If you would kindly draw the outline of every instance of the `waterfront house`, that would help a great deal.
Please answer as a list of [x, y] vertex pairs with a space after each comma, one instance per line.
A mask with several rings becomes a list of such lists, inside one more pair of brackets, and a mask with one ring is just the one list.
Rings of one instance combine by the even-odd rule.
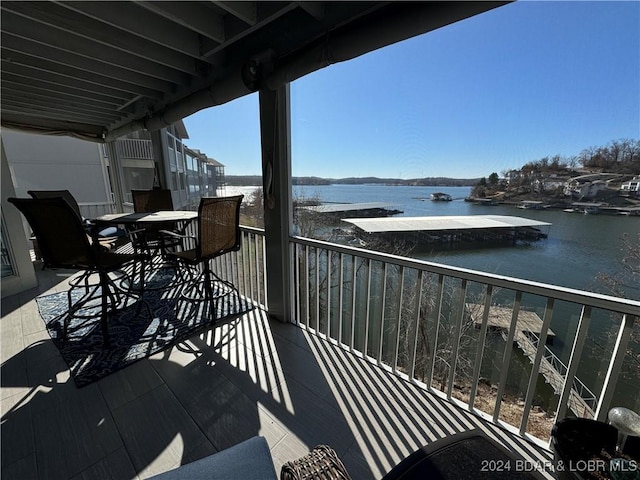
[[[376, 479], [420, 445], [477, 427], [536, 465], [551, 465], [548, 429], [534, 435], [531, 428], [546, 415], [534, 406], [540, 369], [544, 365], [546, 333], [553, 320], [571, 328], [570, 349], [550, 421], [565, 417], [572, 407], [569, 398], [581, 394], [576, 378], [592, 316], [613, 314], [615, 343], [601, 355], [602, 368], [593, 397], [578, 415], [605, 419], [616, 393], [634, 321], [640, 312], [639, 302], [297, 237], [291, 234], [290, 81], [324, 67], [499, 7], [503, 2], [3, 2], [1, 23], [3, 39], [2, 127], [48, 134], [65, 134], [106, 144], [111, 168], [118, 168], [118, 140], [138, 130], [150, 131], [153, 151], [163, 148], [159, 132], [199, 109], [216, 106], [259, 91], [263, 176], [266, 203], [264, 229], [243, 228], [242, 250], [216, 266], [256, 306], [250, 313], [80, 389], [74, 387], [67, 366], [49, 339], [34, 302], [41, 293], [64, 292], [71, 271], [34, 270], [20, 214], [5, 200], [16, 193], [3, 147], [2, 152], [2, 349], [2, 478], [146, 478], [203, 457], [260, 433], [266, 438], [277, 466], [302, 455], [319, 442], [334, 447], [355, 479]], [[516, 329], [510, 327], [500, 352], [484, 351], [487, 321], [478, 329], [467, 329], [466, 296], [478, 296], [486, 320], [499, 293], [515, 327], [520, 309], [536, 308], [542, 320], [541, 335], [531, 353], [531, 366], [518, 379], [522, 403], [513, 413], [506, 402]], [[111, 175], [114, 212], [125, 210], [126, 192], [117, 175]], [[489, 354], [495, 369], [481, 378], [482, 364]], [[438, 355], [425, 354], [432, 346]]]
[[563, 189], [566, 183], [569, 179], [564, 177], [560, 177], [555, 175], [550, 176], [541, 178], [534, 179], [533, 186], [535, 192], [554, 192], [560, 189]]
[[517, 182], [518, 184], [524, 178], [525, 174], [520, 170], [508, 170], [505, 174], [505, 178], [507, 185], [510, 185]]
[[599, 192], [605, 190], [607, 186], [606, 182], [602, 180], [591, 180], [581, 177], [572, 179], [565, 183], [564, 191], [564, 195], [579, 199], [594, 199]]
[[640, 196], [640, 177], [634, 177], [633, 179], [627, 182], [622, 184], [620, 188], [621, 194], [630, 196], [631, 197], [636, 197]]

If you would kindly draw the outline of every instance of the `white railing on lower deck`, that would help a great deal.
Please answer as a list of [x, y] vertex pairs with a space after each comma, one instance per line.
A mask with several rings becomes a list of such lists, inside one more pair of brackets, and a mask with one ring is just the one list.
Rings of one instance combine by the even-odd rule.
[[[116, 146], [118, 154], [122, 159], [146, 159], [153, 160], [153, 149], [151, 140], [139, 139], [121, 139], [116, 141]], [[109, 150], [107, 144], [103, 144], [102, 149], [102, 153], [107, 159], [109, 156]]]
[[[266, 278], [264, 231], [256, 228], [241, 226], [241, 243], [240, 250], [216, 258], [213, 265], [215, 273], [224, 280], [231, 281], [238, 289], [241, 294], [263, 308], [268, 309]], [[195, 234], [193, 229], [190, 234]]]
[[[293, 313], [300, 325], [338, 343], [369, 360], [423, 387], [439, 393], [490, 420], [527, 435], [539, 377], [547, 368], [545, 379], [559, 382], [554, 421], [565, 416], [570, 408], [577, 415], [605, 419], [612, 400], [634, 322], [640, 314], [640, 302], [443, 265], [293, 236], [290, 240]], [[604, 368], [592, 387], [598, 401], [582, 399], [574, 385], [585, 385], [576, 378], [581, 364], [588, 355], [582, 355], [591, 321], [597, 317], [617, 326], [613, 341], [602, 351], [598, 366], [604, 356]], [[539, 339], [529, 357], [521, 355], [520, 364], [530, 365], [528, 374], [513, 373], [515, 352], [513, 346], [527, 328], [519, 325], [518, 313], [525, 310], [540, 312]], [[566, 333], [565, 341], [572, 346], [563, 352], [567, 358], [562, 371], [549, 372], [547, 340], [552, 318]], [[490, 313], [497, 305], [501, 311], [508, 306], [510, 314], [503, 332], [507, 342], [491, 339]], [[514, 382], [520, 398], [511, 404], [520, 405], [519, 419], [502, 414], [503, 398], [507, 398]], [[476, 402], [481, 395], [479, 386], [486, 377], [495, 394], [494, 405], [481, 411]], [[468, 304], [481, 304], [481, 321], [471, 319]], [[546, 441], [549, 437], [547, 432], [535, 434]]]
[[78, 204], [79, 205], [82, 216], [87, 219], [93, 219], [102, 215], [114, 213], [115, 211], [115, 203], [111, 202], [95, 202], [91, 203], [87, 202], [83, 202]]

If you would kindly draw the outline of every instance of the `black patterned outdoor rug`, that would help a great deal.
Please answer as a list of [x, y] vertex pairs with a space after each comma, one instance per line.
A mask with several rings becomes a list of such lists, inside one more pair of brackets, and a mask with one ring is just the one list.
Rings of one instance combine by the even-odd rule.
[[[36, 299], [39, 312], [45, 323], [51, 339], [58, 348], [69, 367], [76, 385], [82, 387], [149, 356], [168, 348], [216, 324], [221, 323], [251, 310], [252, 305], [235, 291], [215, 301], [214, 308], [208, 307], [206, 302], [191, 304], [180, 298], [180, 284], [174, 287], [146, 291], [141, 299], [130, 301], [127, 306], [108, 315], [109, 347], [105, 346], [99, 315], [88, 319], [73, 317], [69, 324], [66, 343], [62, 341], [63, 323], [68, 311], [67, 291], [41, 296]], [[78, 313], [86, 316], [99, 313], [100, 294], [95, 301], [91, 302]], [[72, 302], [77, 301], [84, 293], [83, 289], [73, 289]], [[209, 310], [214, 310], [210, 316]]]

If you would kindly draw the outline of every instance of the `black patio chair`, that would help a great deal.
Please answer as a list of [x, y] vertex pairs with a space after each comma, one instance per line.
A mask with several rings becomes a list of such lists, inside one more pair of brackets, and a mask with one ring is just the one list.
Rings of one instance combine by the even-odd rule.
[[[142, 233], [133, 237], [133, 246], [136, 251], [142, 251], [152, 255], [155, 253], [161, 254], [164, 259], [169, 251], [181, 245], [181, 239], [161, 233], [161, 231], [170, 231], [184, 236], [184, 228], [176, 228], [176, 224], [172, 223], [166, 224], [156, 224], [153, 228], [146, 227]], [[135, 213], [150, 213], [160, 211], [170, 211], [174, 210], [171, 191], [166, 189], [138, 190], [131, 190]]]
[[[144, 278], [143, 256], [136, 254], [125, 254], [108, 251], [90, 243], [81, 220], [68, 201], [61, 197], [39, 199], [25, 198], [9, 198], [8, 201], [16, 206], [28, 221], [38, 242], [45, 263], [52, 268], [76, 269], [86, 272], [78, 278], [84, 278], [85, 291], [79, 300], [73, 301], [72, 294], [73, 288], [81, 286], [73, 279], [69, 282], [71, 287], [67, 293], [69, 310], [64, 320], [62, 336], [63, 342], [67, 340], [68, 327], [72, 318], [94, 318], [99, 315], [105, 344], [109, 345], [108, 322], [108, 314], [116, 309], [126, 306], [130, 299], [138, 299], [142, 292], [137, 296], [130, 291], [120, 288], [111, 274], [119, 271], [119, 277], [127, 276], [123, 271], [124, 267], [133, 266], [131, 276], [135, 275], [136, 265], [140, 265], [140, 276]], [[93, 284], [89, 284], [89, 277], [96, 274], [100, 280]], [[100, 301], [100, 314], [94, 312], [98, 297]], [[92, 311], [85, 313], [80, 312], [85, 308]]]
[[114, 249], [118, 247], [124, 235], [122, 234], [110, 234], [94, 231], [95, 226], [90, 220], [83, 218], [78, 202], [69, 190], [29, 190], [27, 193], [33, 198], [37, 199], [54, 198], [61, 197], [71, 206], [73, 210], [81, 220], [86, 231], [91, 237], [91, 241], [97, 241], [101, 247], [110, 250]]
[[134, 207], [135, 213], [144, 212], [166, 211], [174, 209], [172, 198], [171, 191], [166, 189], [138, 190], [132, 189], [131, 191]]
[[[187, 280], [181, 292], [181, 298], [191, 302], [207, 302], [211, 308], [211, 312], [215, 311], [215, 300], [239, 290], [230, 282], [222, 279], [212, 270], [211, 261], [215, 258], [240, 249], [241, 238], [239, 224], [239, 213], [243, 195], [225, 197], [202, 197], [199, 205], [197, 221], [197, 233], [196, 237], [180, 235], [184, 238], [191, 238], [195, 243], [195, 248], [180, 252], [175, 252], [170, 255], [192, 272], [196, 266], [202, 265], [202, 272]], [[170, 235], [178, 236], [171, 232], [164, 232]]]

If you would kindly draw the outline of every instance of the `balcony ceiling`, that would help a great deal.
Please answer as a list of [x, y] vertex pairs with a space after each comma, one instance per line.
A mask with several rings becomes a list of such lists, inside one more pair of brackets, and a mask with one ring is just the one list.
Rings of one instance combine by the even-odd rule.
[[274, 88], [332, 63], [346, 60], [381, 47], [443, 26], [496, 7], [507, 2], [370, 2], [128, 1], [1, 1], [1, 105], [3, 126], [54, 134], [66, 134], [99, 141], [109, 140], [133, 130], [144, 128], [155, 130], [209, 106], [219, 105], [263, 87]]

